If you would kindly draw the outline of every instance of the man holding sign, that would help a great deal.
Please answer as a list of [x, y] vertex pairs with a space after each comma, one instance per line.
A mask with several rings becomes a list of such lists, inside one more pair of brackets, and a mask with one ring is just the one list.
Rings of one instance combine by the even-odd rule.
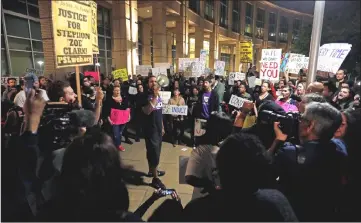
[[162, 109], [162, 101], [159, 95], [160, 87], [157, 83], [155, 76], [150, 76], [148, 80], [148, 86], [149, 92], [145, 96], [142, 101], [141, 105], [144, 116], [144, 136], [146, 145], [147, 155], [146, 153], [149, 168], [148, 177], [153, 177], [152, 186], [157, 189], [159, 188], [166, 189], [165, 185], [161, 181], [158, 177], [163, 175], [166, 173], [163, 171], [158, 171], [162, 142], [162, 137], [164, 134], [163, 118]]

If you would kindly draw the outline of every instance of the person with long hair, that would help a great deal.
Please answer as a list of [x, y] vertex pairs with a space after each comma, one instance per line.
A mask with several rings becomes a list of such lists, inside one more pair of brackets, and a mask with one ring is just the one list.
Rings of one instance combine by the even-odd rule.
[[273, 101], [274, 99], [271, 93], [271, 86], [270, 82], [266, 81], [262, 83], [261, 90], [259, 94], [256, 98], [256, 105], [257, 107], [263, 103], [263, 102], [267, 100], [271, 100]]

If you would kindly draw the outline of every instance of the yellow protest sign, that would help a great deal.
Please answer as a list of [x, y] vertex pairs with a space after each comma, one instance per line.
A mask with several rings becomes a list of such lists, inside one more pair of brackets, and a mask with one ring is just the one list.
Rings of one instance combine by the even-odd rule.
[[128, 81], [128, 76], [127, 69], [125, 68], [121, 69], [118, 69], [112, 72], [113, 77], [114, 79], [118, 79], [121, 78], [123, 82], [124, 81]]
[[91, 6], [82, 2], [74, 1], [62, 1], [52, 0], [52, 14], [53, 30], [55, 50], [55, 62], [56, 68], [77, 66], [92, 65], [93, 63], [92, 31], [92, 13]]
[[253, 53], [253, 51], [252, 42], [240, 42], [240, 62], [243, 63], [252, 63]]
[[95, 54], [99, 54], [98, 41], [97, 24], [97, 3], [93, 1], [90, 2], [91, 10], [91, 25], [92, 39], [93, 53]]

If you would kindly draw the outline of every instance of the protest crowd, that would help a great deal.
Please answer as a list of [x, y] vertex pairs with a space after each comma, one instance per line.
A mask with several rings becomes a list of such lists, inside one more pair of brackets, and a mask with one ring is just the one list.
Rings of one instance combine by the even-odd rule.
[[[360, 221], [361, 139], [360, 78], [349, 78], [345, 69], [339, 69], [335, 76], [325, 81], [318, 80], [306, 86], [306, 72], [301, 70], [295, 80], [285, 71], [279, 81], [262, 80], [255, 66], [250, 66], [247, 72], [236, 78], [216, 75], [212, 72], [196, 77], [185, 76], [183, 72], [161, 76], [170, 82], [165, 86], [150, 71], [148, 76], [135, 75], [124, 81], [101, 73], [99, 83], [91, 76], [80, 74], [81, 95], [76, 95], [77, 89], [75, 73], [69, 74], [66, 81], [53, 80], [30, 73], [19, 79], [8, 78], [2, 89], [2, 221], [247, 221]], [[166, 173], [158, 168], [163, 141], [176, 145], [186, 145], [193, 148], [184, 175], [186, 183], [194, 187], [193, 199], [183, 207], [176, 191], [167, 189], [161, 178]], [[145, 141], [149, 173], [140, 173], [122, 163], [123, 144], [139, 143], [143, 137]], [[126, 184], [142, 185], [143, 176], [152, 178], [151, 186], [155, 188], [154, 194], [134, 212], [128, 211], [130, 200]], [[145, 212], [156, 200], [165, 196], [170, 196], [154, 212], [149, 219], [141, 219]], [[164, 112], [166, 107], [172, 111]]]

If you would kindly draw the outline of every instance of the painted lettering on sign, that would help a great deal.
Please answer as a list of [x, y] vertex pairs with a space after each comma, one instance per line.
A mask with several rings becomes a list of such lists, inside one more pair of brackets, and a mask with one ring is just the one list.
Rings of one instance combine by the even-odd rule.
[[282, 51], [281, 49], [263, 49], [262, 52], [262, 58], [260, 62], [261, 66], [260, 71], [260, 78], [264, 80], [268, 80], [277, 81], [279, 80], [280, 66]]

